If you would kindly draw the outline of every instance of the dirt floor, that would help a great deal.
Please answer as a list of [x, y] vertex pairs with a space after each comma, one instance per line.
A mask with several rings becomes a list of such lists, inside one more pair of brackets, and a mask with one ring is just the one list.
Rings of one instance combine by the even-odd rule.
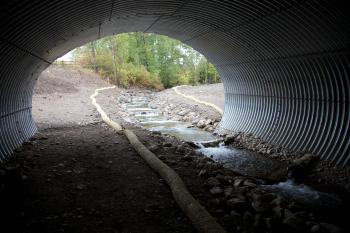
[[195, 96], [197, 99], [211, 103], [216, 105], [222, 109], [224, 109], [224, 88], [222, 83], [217, 83], [219, 84], [213, 84], [197, 86], [183, 86], [178, 88], [179, 91], [184, 94], [187, 95]]
[[70, 126], [83, 125], [99, 121], [101, 120], [90, 100], [89, 96], [93, 93], [95, 89], [104, 86], [108, 86], [108, 84], [102, 80], [94, 73], [84, 69], [73, 67], [63, 69], [59, 67], [51, 66], [43, 72], [38, 80], [34, 90], [32, 113], [36, 123], [39, 129], [58, 127], [65, 127]]
[[[189, 221], [175, 203], [167, 186], [161, 178], [149, 168], [130, 146], [124, 135], [118, 134], [103, 123], [91, 103], [89, 97], [95, 89], [109, 85], [90, 72], [83, 70], [76, 70], [51, 67], [44, 72], [38, 82], [33, 101], [33, 114], [41, 131], [16, 151], [15, 155], [4, 165], [0, 166], [0, 191], [1, 221], [3, 232], [24, 233], [87, 232], [130, 233], [195, 232]], [[332, 204], [331, 207], [307, 206], [285, 199], [276, 193], [264, 190], [260, 180], [235, 173], [214, 162], [209, 158], [199, 155], [191, 146], [172, 137], [149, 132], [124, 122], [125, 127], [133, 129], [143, 143], [162, 160], [177, 172], [184, 181], [191, 193], [218, 221], [229, 232], [341, 232], [340, 228], [347, 229], [347, 216], [341, 213], [349, 208], [348, 193], [342, 194], [340, 203]], [[96, 99], [112, 120], [121, 121], [122, 114], [118, 109], [118, 97], [124, 91], [118, 88], [102, 92]], [[187, 100], [183, 100], [185, 105], [192, 105]]]

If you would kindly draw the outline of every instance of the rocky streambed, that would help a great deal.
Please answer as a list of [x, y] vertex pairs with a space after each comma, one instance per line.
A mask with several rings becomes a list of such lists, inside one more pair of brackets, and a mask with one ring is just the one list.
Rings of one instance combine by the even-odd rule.
[[[126, 121], [150, 131], [157, 137], [162, 138], [166, 137], [174, 138], [172, 143], [165, 142], [160, 145], [149, 145], [149, 148], [168, 164], [175, 166], [185, 163], [192, 162], [198, 169], [198, 175], [203, 181], [204, 186], [210, 195], [209, 201], [207, 206], [213, 214], [219, 218], [225, 226], [230, 226], [239, 232], [341, 232], [343, 216], [338, 215], [338, 210], [343, 208], [344, 204], [341, 198], [329, 190], [319, 191], [302, 183], [312, 170], [317, 162], [317, 157], [310, 154], [295, 153], [284, 148], [271, 145], [253, 135], [240, 132], [230, 132], [219, 128], [220, 115], [213, 110], [209, 110], [194, 103], [189, 103], [171, 94], [157, 93], [140, 90], [128, 90], [119, 95], [118, 102], [121, 114]], [[165, 155], [173, 148], [180, 156], [179, 163]]]

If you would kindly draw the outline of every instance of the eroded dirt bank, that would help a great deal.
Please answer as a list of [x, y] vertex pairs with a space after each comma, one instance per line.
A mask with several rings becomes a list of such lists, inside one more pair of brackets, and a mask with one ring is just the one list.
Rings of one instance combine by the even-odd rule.
[[[33, 104], [34, 116], [41, 130], [36, 136], [26, 143], [4, 167], [0, 168], [1, 198], [2, 213], [7, 213], [2, 219], [4, 224], [10, 226], [6, 232], [194, 232], [192, 226], [176, 205], [166, 185], [144, 162], [133, 150], [123, 135], [119, 135], [102, 123], [99, 116], [90, 103], [89, 97], [96, 88], [108, 85], [92, 74], [56, 68], [45, 71], [60, 77], [53, 82], [39, 82]], [[189, 144], [172, 137], [149, 132], [122, 120], [127, 112], [122, 110], [121, 97], [144, 90], [133, 90], [111, 89], [101, 93], [96, 99], [112, 119], [121, 122], [125, 127], [133, 129], [143, 143], [168, 165], [178, 172], [195, 198], [199, 200], [228, 232], [338, 232], [342, 229], [347, 230], [347, 216], [341, 213], [349, 207], [348, 195], [341, 192], [340, 200], [330, 198], [328, 204], [320, 201], [314, 196], [316, 203], [303, 204], [298, 201], [287, 199], [278, 192], [266, 188], [262, 180], [240, 175], [197, 153]], [[216, 113], [197, 104], [177, 97], [170, 89], [160, 93], [154, 93], [154, 98], [164, 102], [164, 107], [172, 103], [174, 108], [169, 110], [169, 117], [185, 117], [177, 114], [186, 109], [196, 107], [201, 118], [215, 119]], [[263, 145], [259, 139], [250, 138], [246, 135], [239, 134], [226, 137], [232, 144], [246, 148], [244, 142], [254, 150], [260, 147], [252, 146], [252, 142]], [[323, 186], [324, 182], [315, 183], [317, 176], [309, 182], [325, 191], [330, 191], [330, 186]], [[349, 174], [345, 169], [344, 178]], [[65, 72], [64, 76], [56, 75]], [[264, 146], [266, 153], [269, 148]], [[276, 151], [270, 151], [271, 155]]]

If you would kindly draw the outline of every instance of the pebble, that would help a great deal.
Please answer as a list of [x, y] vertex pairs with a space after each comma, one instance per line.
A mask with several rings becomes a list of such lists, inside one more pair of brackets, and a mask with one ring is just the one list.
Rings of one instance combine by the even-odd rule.
[[86, 188], [86, 185], [84, 184], [79, 184], [75, 187], [79, 190], [82, 190]]
[[172, 143], [168, 142], [164, 143], [163, 142], [163, 147], [171, 147], [172, 145]]
[[208, 174], [207, 170], [204, 169], [200, 170], [200, 172], [198, 174], [199, 177], [204, 177], [208, 176]]
[[235, 179], [234, 182], [234, 187], [237, 187], [242, 186], [243, 182], [243, 179], [238, 178], [240, 179]]
[[213, 195], [218, 195], [223, 193], [223, 190], [219, 187], [214, 187], [210, 189], [210, 193]]
[[321, 231], [321, 228], [319, 224], [316, 224], [312, 226], [310, 232], [312, 233], [316, 233]]
[[243, 186], [247, 186], [251, 188], [255, 188], [257, 185], [251, 181], [249, 180], [245, 180], [243, 184], [245, 185]]
[[227, 198], [232, 196], [233, 192], [233, 187], [226, 187], [224, 190], [224, 196]]
[[283, 220], [283, 223], [288, 226], [294, 230], [298, 232], [307, 232], [307, 226], [304, 220], [300, 218], [295, 215], [291, 215], [293, 216], [288, 217]]
[[230, 199], [226, 202], [227, 206], [232, 207], [234, 209], [238, 210], [243, 209], [247, 207], [247, 204], [245, 198], [232, 198]]
[[206, 185], [210, 187], [220, 186], [221, 183], [220, 182], [217, 178], [213, 177], [211, 177], [206, 180]]
[[323, 230], [324, 228], [327, 232], [332, 233], [341, 233], [342, 231], [339, 227], [333, 224], [327, 223], [320, 223], [320, 224]]

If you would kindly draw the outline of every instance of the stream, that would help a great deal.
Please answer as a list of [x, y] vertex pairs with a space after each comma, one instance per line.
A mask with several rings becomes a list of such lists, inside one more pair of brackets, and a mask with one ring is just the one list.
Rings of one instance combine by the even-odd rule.
[[[166, 135], [170, 135], [187, 142], [191, 142], [199, 147], [197, 151], [206, 156], [221, 164], [225, 167], [241, 174], [264, 180], [268, 180], [274, 172], [280, 170], [284, 166], [279, 162], [260, 155], [257, 153], [237, 149], [232, 147], [226, 146], [219, 137], [215, 136], [211, 133], [192, 126], [190, 123], [178, 121], [170, 120], [155, 106], [150, 106], [151, 94], [135, 95], [131, 95], [126, 108], [129, 115], [136, 119], [142, 127], [150, 131], [155, 131]], [[279, 193], [287, 199], [315, 207], [328, 206], [338, 206], [342, 202], [335, 196], [330, 194], [319, 192], [309, 187], [302, 184], [298, 184], [289, 179], [285, 181], [269, 185], [262, 185], [263, 188], [273, 190]], [[208, 143], [216, 141], [220, 143]]]

